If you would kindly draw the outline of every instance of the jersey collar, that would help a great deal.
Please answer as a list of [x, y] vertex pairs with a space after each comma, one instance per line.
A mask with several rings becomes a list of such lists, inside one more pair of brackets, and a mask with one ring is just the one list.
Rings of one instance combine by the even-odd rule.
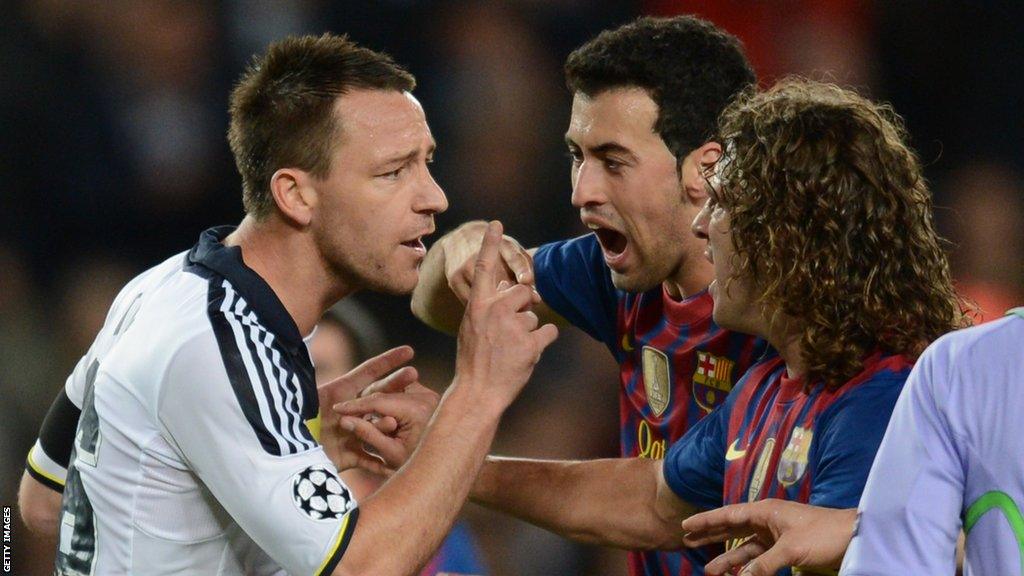
[[219, 226], [208, 229], [201, 233], [199, 241], [188, 254], [189, 263], [201, 265], [224, 277], [256, 312], [261, 323], [280, 340], [286, 345], [291, 353], [308, 358], [305, 345], [295, 322], [270, 286], [254, 271], [244, 264], [240, 247], [236, 246], [225, 246], [222, 242], [225, 237], [235, 230], [236, 226]]

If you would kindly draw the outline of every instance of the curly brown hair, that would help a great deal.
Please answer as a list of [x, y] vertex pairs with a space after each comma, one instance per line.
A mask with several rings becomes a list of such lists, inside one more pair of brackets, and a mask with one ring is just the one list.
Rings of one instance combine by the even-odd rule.
[[780, 313], [799, 322], [808, 385], [822, 381], [831, 388], [840, 386], [862, 370], [865, 357], [877, 350], [914, 357], [941, 334], [970, 324], [969, 306], [955, 293], [943, 244], [933, 227], [931, 197], [915, 153], [907, 147], [904, 125], [890, 106], [877, 104], [838, 86], [800, 79], [785, 79], [764, 93], [749, 92], [724, 110], [718, 127], [727, 152], [716, 174], [723, 184], [716, 198], [729, 215], [735, 252], [734, 270], [752, 280], [760, 296], [759, 304], [774, 322]]

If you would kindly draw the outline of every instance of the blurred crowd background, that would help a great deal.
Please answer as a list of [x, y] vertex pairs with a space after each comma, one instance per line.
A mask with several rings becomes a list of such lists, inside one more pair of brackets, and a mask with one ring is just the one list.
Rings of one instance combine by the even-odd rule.
[[[527, 246], [583, 233], [570, 202], [569, 162], [562, 144], [571, 102], [560, 69], [569, 51], [598, 32], [644, 14], [692, 13], [704, 16], [742, 39], [764, 85], [787, 73], [832, 80], [892, 103], [905, 120], [934, 191], [938, 225], [948, 239], [959, 287], [992, 318], [1024, 300], [1024, 119], [1019, 109], [1024, 88], [1023, 10], [1014, 2], [799, 0], [656, 0], [625, 2], [574, 0], [222, 0], [6, 0], [0, 34], [0, 398], [0, 503], [13, 506], [24, 457], [51, 401], [101, 325], [112, 297], [131, 276], [192, 244], [204, 227], [241, 220], [240, 184], [226, 141], [228, 91], [252, 56], [288, 34], [336, 32], [394, 56], [417, 76], [419, 96], [440, 146], [433, 171], [450, 198], [451, 209], [437, 219], [442, 233], [469, 219], [497, 218]], [[617, 370], [606, 351], [576, 332], [565, 331], [505, 420], [494, 451], [507, 454], [563, 458], [613, 457], [617, 452]], [[493, 575], [624, 575], [622, 553], [576, 545], [472, 505], [465, 509]], [[358, 295], [383, 323], [389, 342], [414, 344], [427, 385], [442, 387], [449, 380], [455, 343], [424, 328], [409, 314], [407, 299]], [[15, 574], [48, 574], [52, 549], [34, 544], [23, 528], [15, 525]], [[609, 502], [609, 514], [629, 514]]]

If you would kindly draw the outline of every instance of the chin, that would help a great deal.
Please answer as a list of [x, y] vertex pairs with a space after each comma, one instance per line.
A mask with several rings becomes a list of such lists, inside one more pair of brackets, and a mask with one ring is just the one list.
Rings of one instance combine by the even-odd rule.
[[712, 317], [715, 323], [721, 328], [735, 332], [750, 334], [750, 330], [745, 328], [747, 323], [743, 321], [744, 319], [743, 315], [735, 313], [729, 310], [727, 306], [722, 306], [716, 301], [713, 308]]
[[418, 270], [414, 270], [410, 272], [399, 274], [391, 274], [372, 279], [366, 286], [370, 291], [396, 296], [407, 296], [411, 294], [416, 287], [419, 277]]
[[634, 272], [624, 274], [611, 270], [611, 280], [616, 289], [632, 293], [641, 293], [646, 292], [656, 287], [662, 283], [662, 280], [655, 279], [646, 277]]

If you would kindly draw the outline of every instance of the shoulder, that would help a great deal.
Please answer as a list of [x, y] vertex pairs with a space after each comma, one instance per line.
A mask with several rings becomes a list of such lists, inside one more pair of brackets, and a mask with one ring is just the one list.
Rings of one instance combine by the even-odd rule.
[[[835, 392], [823, 394], [825, 405], [820, 414], [819, 423], [826, 426], [833, 426], [840, 430], [844, 430], [849, 426], [866, 430], [868, 426], [882, 431], [886, 427], [914, 365], [913, 359], [900, 355], [879, 355], [867, 362], [864, 370]], [[828, 396], [833, 397], [830, 402]]]
[[1014, 406], [1019, 406], [1024, 393], [1017, 383], [1024, 370], [1024, 318], [1009, 316], [992, 322], [946, 334], [931, 345], [922, 355], [908, 386], [914, 389], [914, 401], [919, 404], [927, 404], [943, 415], [957, 436], [974, 437], [974, 432], [983, 433], [980, 429], [1011, 414]]
[[1015, 351], [1017, 357], [1022, 356], [1024, 349], [1024, 318], [1012, 315], [988, 323], [948, 333], [939, 338], [923, 353], [920, 361], [933, 367], [960, 370], [979, 367], [992, 362], [998, 363], [1005, 362], [1015, 355], [1009, 353]]
[[[541, 271], [558, 272], [563, 265], [587, 266], [594, 267], [599, 266], [604, 267], [599, 245], [592, 233], [580, 237], [552, 242], [539, 246], [534, 253], [535, 266]], [[555, 267], [556, 263], [561, 266]]]
[[743, 374], [737, 382], [735, 388], [738, 389], [742, 387], [756, 387], [760, 385], [777, 373], [781, 374], [780, 370], [785, 367], [784, 361], [773, 348], [768, 347], [762, 357], [752, 364], [748, 370]]
[[764, 355], [745, 372], [740, 377], [726, 399], [727, 410], [733, 410], [736, 406], [743, 407], [755, 403], [772, 389], [772, 382], [779, 380], [785, 369], [785, 363], [773, 348], [768, 348]]

